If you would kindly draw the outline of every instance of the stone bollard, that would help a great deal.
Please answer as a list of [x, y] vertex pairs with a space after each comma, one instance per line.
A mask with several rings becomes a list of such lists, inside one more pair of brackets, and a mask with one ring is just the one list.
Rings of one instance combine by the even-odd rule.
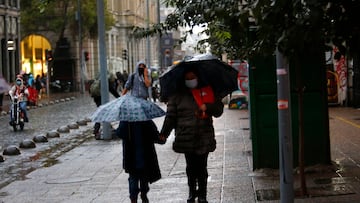
[[11, 145], [12, 146], [8, 146], [5, 150], [4, 148], [3, 155], [17, 155], [21, 154], [20, 150], [17, 146]]
[[63, 127], [59, 127], [57, 131], [60, 133], [69, 133], [70, 131], [70, 130], [68, 126], [61, 126]]
[[60, 137], [60, 136], [59, 132], [55, 131], [49, 131], [51, 132], [47, 132], [46, 137], [49, 138], [56, 138]]
[[29, 149], [30, 148], [35, 148], [36, 146], [35, 142], [29, 139], [26, 139], [22, 141], [19, 146], [21, 148]]
[[44, 135], [37, 135], [33, 137], [33, 141], [36, 143], [41, 143], [48, 142], [48, 140], [46, 136]]
[[85, 120], [80, 120], [76, 122], [79, 126], [86, 126], [87, 125], [87, 121]]
[[79, 127], [80, 126], [76, 123], [72, 123], [66, 126], [70, 129], [78, 129]]

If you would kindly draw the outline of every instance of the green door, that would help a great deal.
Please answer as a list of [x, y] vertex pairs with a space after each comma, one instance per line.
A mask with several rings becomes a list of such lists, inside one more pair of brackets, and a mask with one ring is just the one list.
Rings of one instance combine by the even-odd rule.
[[[298, 166], [299, 134], [299, 109], [297, 81], [302, 81], [304, 89], [303, 100], [303, 113], [305, 161], [305, 165], [326, 164], [330, 163], [330, 153], [329, 124], [327, 103], [326, 80], [326, 70], [323, 61], [323, 55], [318, 50], [317, 53], [306, 53], [300, 57], [306, 59], [296, 63], [290, 61], [291, 100], [293, 148], [294, 159], [294, 167]], [[279, 151], [278, 124], [277, 99], [276, 66], [275, 57], [252, 57], [249, 61], [250, 66], [249, 71], [250, 113], [250, 126], [253, 151], [253, 169], [266, 168], [279, 168]], [[296, 74], [296, 70], [297, 64], [302, 70]]]

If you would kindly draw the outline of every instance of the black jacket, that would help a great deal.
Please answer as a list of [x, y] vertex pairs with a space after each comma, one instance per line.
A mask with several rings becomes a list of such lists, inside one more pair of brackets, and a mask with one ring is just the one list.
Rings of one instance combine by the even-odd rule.
[[213, 124], [212, 116], [217, 117], [221, 116], [223, 112], [223, 104], [220, 98], [215, 98], [215, 103], [206, 103], [207, 109], [206, 113], [211, 116], [205, 119], [200, 119], [195, 115], [199, 108], [194, 99], [190, 90], [186, 89], [169, 98], [167, 106], [167, 112], [161, 133], [167, 137], [174, 128], [175, 130], [175, 140], [173, 144], [173, 148], [175, 152], [184, 153], [190, 153], [203, 154], [214, 151], [216, 147], [216, 143]]
[[117, 130], [117, 135], [123, 139], [123, 167], [127, 173], [140, 174], [147, 178], [150, 183], [154, 182], [160, 179], [161, 175], [156, 152], [154, 144], [154, 140], [159, 136], [159, 133], [156, 126], [154, 122], [150, 120], [151, 121], [133, 122], [129, 122], [121, 121]]

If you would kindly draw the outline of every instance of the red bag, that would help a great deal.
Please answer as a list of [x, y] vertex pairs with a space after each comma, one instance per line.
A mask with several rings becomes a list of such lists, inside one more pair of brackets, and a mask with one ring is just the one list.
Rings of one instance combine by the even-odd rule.
[[[206, 86], [206, 87], [194, 89], [192, 89], [192, 93], [195, 100], [198, 106], [199, 107], [200, 107], [204, 104], [209, 103], [214, 103], [215, 99], [214, 98], [214, 94], [212, 89], [211, 86]], [[205, 118], [209, 117], [204, 113], [206, 112], [202, 112], [201, 118]]]
[[28, 93], [29, 91], [28, 100], [30, 106], [35, 105], [36, 105], [37, 101], [38, 94], [36, 89], [32, 87], [28, 87]]

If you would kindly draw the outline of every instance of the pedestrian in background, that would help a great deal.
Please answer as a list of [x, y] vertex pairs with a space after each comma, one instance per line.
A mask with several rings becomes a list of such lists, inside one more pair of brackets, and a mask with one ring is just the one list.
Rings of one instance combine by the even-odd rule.
[[186, 171], [189, 189], [188, 203], [194, 203], [197, 196], [199, 203], [207, 203], [206, 197], [207, 193], [207, 181], [208, 175], [207, 166], [208, 154], [216, 149], [216, 143], [212, 117], [219, 117], [223, 112], [223, 104], [220, 98], [215, 95], [210, 86], [203, 86], [198, 79], [197, 71], [194, 69], [188, 69], [184, 75], [184, 88], [180, 89], [179, 91], [169, 98], [167, 105], [167, 110], [166, 115], [160, 135], [160, 139], [165, 141], [173, 129], [175, 129], [175, 138], [172, 149], [176, 152], [185, 154], [186, 164]]
[[6, 93], [10, 90], [11, 86], [10, 86], [2, 75], [0, 75], [0, 113], [2, 113], [3, 109], [3, 99], [4, 93]]
[[124, 70], [122, 74], [124, 79], [123, 88], [125, 88], [125, 85], [127, 81], [129, 75], [128, 74], [126, 70]]
[[121, 93], [123, 90], [125, 82], [124, 77], [121, 73], [122, 72], [117, 71], [119, 72], [116, 72], [116, 79], [115, 83], [117, 92]]
[[[93, 81], [91, 85], [90, 84], [89, 92], [95, 103], [98, 108], [101, 104], [101, 90], [100, 83], [101, 85], [100, 77], [100, 73], [97, 78]], [[120, 97], [119, 93], [118, 93], [114, 87], [115, 79], [115, 77], [113, 73], [108, 73], [108, 89], [111, 94], [116, 98]], [[96, 140], [100, 140], [101, 139], [101, 135], [100, 130], [101, 125], [98, 121], [94, 124], [94, 128], [93, 133]]]
[[138, 198], [139, 192], [143, 203], [148, 203], [149, 201], [147, 195], [150, 189], [148, 185], [160, 179], [161, 175], [154, 143], [154, 138], [159, 137], [159, 133], [155, 124], [152, 120], [148, 121], [143, 121], [133, 122], [121, 121], [116, 132], [119, 137], [122, 138], [123, 148], [123, 167], [125, 172], [129, 174], [128, 183], [129, 181], [129, 196], [132, 203], [136, 203]]
[[148, 70], [144, 62], [141, 61], [137, 63], [135, 70], [135, 72], [129, 75], [128, 79], [125, 85], [125, 87], [122, 93], [123, 95], [127, 93], [130, 89], [131, 90], [130, 94], [133, 96], [138, 97], [145, 99], [149, 98], [149, 93], [148, 89], [151, 85], [151, 79], [150, 79]]
[[4, 93], [0, 93], [0, 113], [2, 113], [3, 109], [3, 99]]
[[41, 90], [43, 87], [43, 86], [40, 75], [37, 75], [35, 79], [35, 88], [37, 92], [38, 98], [41, 99]]

